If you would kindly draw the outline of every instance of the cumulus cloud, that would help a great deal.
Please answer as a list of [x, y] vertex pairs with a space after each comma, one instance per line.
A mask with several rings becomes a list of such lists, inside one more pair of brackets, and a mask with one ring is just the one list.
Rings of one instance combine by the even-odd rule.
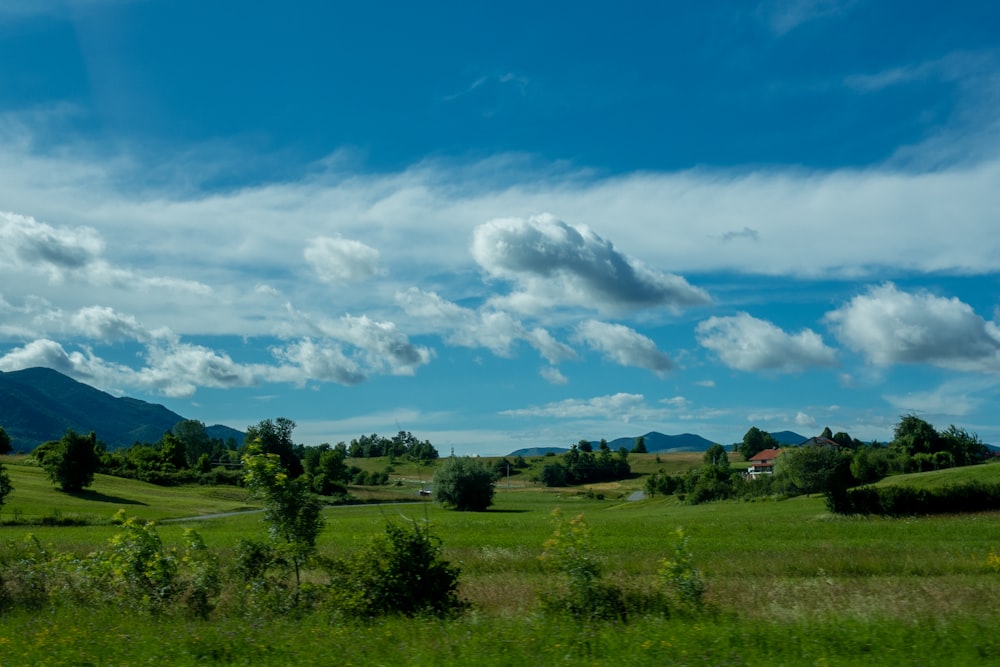
[[546, 329], [539, 327], [529, 328], [508, 313], [487, 307], [476, 310], [466, 308], [445, 299], [436, 293], [411, 288], [407, 291], [397, 293], [396, 300], [408, 315], [418, 318], [435, 332], [442, 333], [449, 344], [471, 348], [484, 347], [500, 357], [513, 357], [515, 344], [520, 341], [526, 342], [551, 364], [576, 359], [578, 355], [572, 348], [554, 338]]
[[69, 228], [57, 228], [29, 217], [0, 211], [0, 255], [11, 268], [23, 271], [41, 271], [47, 273], [52, 280], [62, 281], [68, 274], [82, 269], [97, 262], [104, 248], [103, 242], [96, 230], [87, 227]]
[[169, 397], [188, 397], [194, 394], [199, 387], [226, 388], [254, 386], [258, 381], [258, 372], [254, 367], [235, 362], [228, 354], [202, 346], [183, 343], [164, 347], [148, 347], [148, 365], [137, 372], [137, 382], [146, 388], [155, 390]]
[[794, 423], [799, 426], [815, 427], [817, 423], [815, 418], [806, 413], [802, 411], [798, 411], [794, 418]]
[[368, 379], [356, 361], [348, 357], [338, 345], [320, 345], [310, 339], [304, 339], [273, 350], [275, 357], [288, 365], [270, 370], [267, 377], [273, 381], [289, 381], [301, 384], [310, 379], [321, 381], [329, 381], [348, 386], [356, 385]]
[[770, 322], [753, 317], [744, 312], [735, 316], [721, 317], [712, 317], [698, 324], [696, 329], [699, 342], [702, 346], [715, 352], [726, 365], [732, 368], [745, 371], [772, 370], [782, 372], [794, 372], [817, 366], [832, 366], [836, 364], [835, 351], [824, 344], [821, 336], [810, 329], [806, 329], [794, 334], [787, 333]]
[[911, 413], [956, 416], [965, 416], [975, 411], [988, 401], [993, 401], [997, 386], [996, 380], [962, 378], [946, 382], [933, 389], [896, 394], [888, 394], [883, 397], [900, 412]]
[[711, 301], [706, 291], [688, 284], [682, 277], [655, 271], [616, 250], [612, 244], [585, 227], [572, 226], [547, 214], [526, 218], [513, 218], [493, 220], [477, 227], [473, 236], [472, 252], [476, 261], [491, 277], [513, 281], [520, 290], [500, 300], [511, 308], [532, 312], [554, 306], [575, 306], [610, 311], [658, 307], [677, 307], [704, 305]]
[[576, 329], [576, 337], [591, 348], [599, 352], [607, 359], [621, 365], [647, 369], [661, 375], [675, 367], [669, 356], [659, 350], [653, 340], [624, 325], [607, 323], [594, 320], [588, 320], [579, 324]]
[[166, 276], [146, 276], [128, 269], [114, 266], [103, 257], [105, 242], [95, 229], [88, 227], [56, 227], [25, 216], [0, 211], [0, 273], [25, 275], [36, 274], [46, 275], [51, 283], [62, 284], [71, 281], [97, 287], [112, 287], [125, 290], [157, 288], [170, 291], [179, 290], [202, 295], [211, 294], [211, 289], [200, 282]]
[[504, 411], [500, 414], [511, 416], [527, 416], [565, 419], [578, 418], [603, 418], [619, 420], [627, 422], [634, 418], [647, 417], [656, 412], [646, 405], [644, 396], [640, 394], [618, 393], [587, 399], [569, 399], [538, 406]]
[[839, 309], [829, 312], [825, 317], [838, 339], [847, 346], [865, 356], [871, 364], [881, 365], [924, 363], [963, 371], [1000, 372], [1000, 328], [976, 314], [972, 307], [958, 299], [938, 296], [925, 291], [909, 292], [899, 290], [892, 282], [870, 287], [865, 293], [857, 295]]
[[311, 240], [304, 251], [304, 257], [313, 267], [319, 277], [325, 281], [335, 283], [359, 282], [377, 276], [380, 272], [379, 263], [380, 253], [375, 249], [359, 241], [344, 238], [318, 237]]

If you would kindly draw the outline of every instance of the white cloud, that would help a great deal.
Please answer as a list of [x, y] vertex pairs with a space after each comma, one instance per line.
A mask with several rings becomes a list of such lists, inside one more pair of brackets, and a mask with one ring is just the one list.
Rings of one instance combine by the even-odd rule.
[[588, 399], [569, 399], [533, 407], [503, 411], [499, 414], [510, 416], [524, 416], [566, 419], [593, 418], [597, 417], [627, 422], [636, 418], [645, 418], [659, 413], [647, 406], [644, 396], [640, 394], [617, 393], [612, 395], [601, 396]]
[[778, 35], [783, 35], [805, 23], [816, 20], [839, 16], [848, 12], [860, 0], [767, 0], [758, 6], [758, 14], [762, 17], [773, 32]]
[[753, 317], [746, 313], [740, 313], [735, 316], [709, 318], [697, 326], [698, 341], [702, 346], [715, 352], [726, 365], [735, 369], [747, 371], [773, 370], [783, 372], [794, 372], [817, 366], [831, 366], [836, 364], [835, 352], [824, 344], [821, 337], [809, 328], [794, 334], [788, 334], [770, 322]]
[[396, 301], [408, 315], [417, 318], [434, 332], [443, 334], [449, 344], [471, 348], [484, 347], [500, 357], [513, 357], [515, 344], [519, 341], [526, 342], [551, 364], [576, 359], [578, 355], [571, 347], [557, 340], [545, 329], [538, 327], [530, 329], [511, 315], [488, 306], [478, 310], [465, 308], [443, 298], [436, 293], [412, 288], [396, 294]]
[[871, 287], [864, 293], [856, 296], [840, 308], [828, 313], [825, 318], [840, 341], [866, 357], [869, 362], [878, 365], [922, 363], [964, 371], [1000, 372], [1000, 328], [976, 314], [970, 306], [956, 298], [940, 297], [924, 291], [911, 293], [899, 290], [892, 282]]
[[474, 233], [472, 250], [475, 260], [491, 277], [513, 281], [520, 290], [497, 301], [508, 307], [533, 313], [551, 307], [568, 305], [612, 312], [639, 308], [707, 305], [711, 301], [704, 290], [692, 286], [679, 276], [658, 272], [623, 254], [588, 228], [571, 226], [547, 214], [526, 218], [496, 219], [477, 227]]
[[607, 359], [621, 365], [647, 369], [662, 376], [665, 372], [672, 369], [674, 365], [669, 356], [659, 350], [653, 340], [624, 325], [607, 323], [594, 320], [588, 320], [578, 324], [575, 336], [591, 348], [598, 351]]
[[794, 423], [798, 426], [802, 426], [813, 427], [817, 425], [816, 419], [803, 411], [796, 412], [794, 419]]
[[367, 379], [357, 362], [345, 355], [340, 346], [333, 344], [320, 345], [309, 339], [304, 339], [273, 350], [275, 357], [288, 365], [273, 369], [268, 374], [269, 380], [291, 382], [301, 384], [310, 379], [333, 382], [349, 386], [359, 384]]
[[551, 366], [545, 366], [540, 369], [539, 373], [548, 383], [555, 385], [564, 385], [568, 384], [568, 380], [560, 371], [557, 367]]
[[318, 237], [311, 240], [304, 251], [304, 257], [313, 267], [319, 277], [325, 281], [335, 283], [359, 282], [379, 275], [379, 251], [359, 241], [341, 238]]

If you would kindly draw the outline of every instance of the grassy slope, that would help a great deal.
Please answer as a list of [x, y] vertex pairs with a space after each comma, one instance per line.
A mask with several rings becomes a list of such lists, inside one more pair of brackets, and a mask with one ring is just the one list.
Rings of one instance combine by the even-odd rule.
[[50, 517], [77, 518], [96, 523], [106, 521], [122, 507], [131, 515], [150, 520], [157, 520], [239, 510], [248, 508], [246, 492], [241, 489], [226, 487], [162, 487], [138, 481], [97, 474], [91, 487], [78, 494], [67, 494], [56, 489], [44, 471], [39, 467], [7, 463], [6, 468], [15, 489], [2, 507], [4, 520], [18, 519], [34, 520]]
[[927, 489], [973, 482], [993, 484], [1000, 483], [1000, 463], [992, 462], [986, 464], [918, 473], [891, 476], [880, 481], [876, 486], [902, 485]]

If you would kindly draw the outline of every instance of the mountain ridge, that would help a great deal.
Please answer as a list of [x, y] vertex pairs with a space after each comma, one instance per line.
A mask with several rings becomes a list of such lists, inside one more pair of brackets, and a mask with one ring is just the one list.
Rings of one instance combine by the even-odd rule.
[[[126, 396], [117, 397], [48, 368], [35, 367], [16, 371], [0, 372], [0, 424], [10, 437], [15, 451], [30, 451], [43, 442], [59, 439], [70, 429], [82, 433], [95, 432], [99, 440], [113, 450], [127, 447], [136, 442], [157, 442], [164, 434], [186, 418], [161, 405]], [[206, 432], [210, 438], [234, 438], [241, 443], [244, 433], [223, 425], [206, 426]]]

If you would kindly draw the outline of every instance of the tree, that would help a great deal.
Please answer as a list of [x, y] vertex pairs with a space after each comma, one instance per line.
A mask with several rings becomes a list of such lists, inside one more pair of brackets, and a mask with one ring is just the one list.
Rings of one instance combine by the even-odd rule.
[[259, 442], [252, 442], [242, 460], [245, 472], [244, 480], [254, 497], [262, 500], [264, 507], [264, 517], [269, 526], [269, 532], [273, 540], [281, 542], [288, 552], [295, 571], [296, 584], [300, 584], [300, 569], [314, 553], [316, 540], [324, 525], [319, 499], [310, 491], [306, 478], [292, 478], [282, 465], [279, 455], [274, 453], [265, 453]]
[[493, 472], [479, 461], [469, 457], [451, 457], [444, 462], [435, 473], [433, 479], [433, 491], [435, 500], [442, 505], [461, 511], [485, 511], [493, 502], [495, 478]]
[[989, 456], [989, 450], [981, 441], [975, 433], [970, 434], [965, 429], [950, 425], [948, 429], [941, 434], [940, 438], [945, 451], [950, 452], [954, 458], [954, 465], [959, 466], [970, 465], [981, 462]]
[[744, 436], [742, 442], [738, 445], [737, 450], [747, 461], [758, 453], [766, 449], [777, 448], [780, 444], [767, 432], [761, 430], [754, 426], [750, 428]]
[[295, 478], [303, 474], [304, 470], [301, 460], [295, 453], [295, 448], [291, 435], [296, 425], [294, 421], [285, 417], [280, 417], [273, 421], [268, 419], [247, 428], [245, 443], [247, 447], [252, 443], [256, 443], [260, 448], [261, 453], [272, 453], [278, 455], [282, 466], [290, 477]]
[[5, 467], [1, 462], [0, 465], [0, 509], [5, 502], [7, 497], [14, 489], [9, 476]]
[[842, 453], [838, 447], [825, 445], [811, 445], [790, 448], [782, 452], [775, 463], [775, 478], [786, 484], [792, 490], [806, 494], [827, 492], [837, 486], [846, 487], [850, 472], [851, 456], [847, 453]]
[[204, 423], [197, 420], [183, 420], [172, 427], [171, 432], [183, 444], [188, 466], [193, 467], [204, 454], [211, 460], [221, 453], [215, 450], [221, 449], [221, 440], [213, 440], [209, 437]]
[[705, 452], [703, 456], [703, 462], [707, 465], [715, 465], [726, 469], [730, 468], [730, 463], [724, 447], [720, 444], [712, 444]]
[[[92, 431], [89, 436], [82, 436], [70, 429], [62, 438], [45, 449], [42, 465], [53, 483], [58, 484], [63, 492], [75, 493], [90, 485], [100, 463], [95, 435]], [[38, 448], [46, 447], [49, 443]]]
[[581, 439], [577, 444], [578, 449], [583, 452], [592, 452], [593, 450], [592, 443], [585, 439]]
[[638, 436], [632, 449], [632, 453], [647, 453], [644, 436]]
[[932, 425], [913, 414], [903, 415], [894, 429], [894, 437], [892, 446], [910, 456], [921, 453], [930, 454], [939, 450], [939, 435]]
[[11, 453], [13, 450], [12, 441], [10, 437], [2, 427], [0, 427], [0, 455], [7, 454]]
[[567, 469], [561, 463], [555, 462], [544, 466], [540, 474], [539, 481], [547, 487], [562, 487], [567, 486], [568, 480]]

